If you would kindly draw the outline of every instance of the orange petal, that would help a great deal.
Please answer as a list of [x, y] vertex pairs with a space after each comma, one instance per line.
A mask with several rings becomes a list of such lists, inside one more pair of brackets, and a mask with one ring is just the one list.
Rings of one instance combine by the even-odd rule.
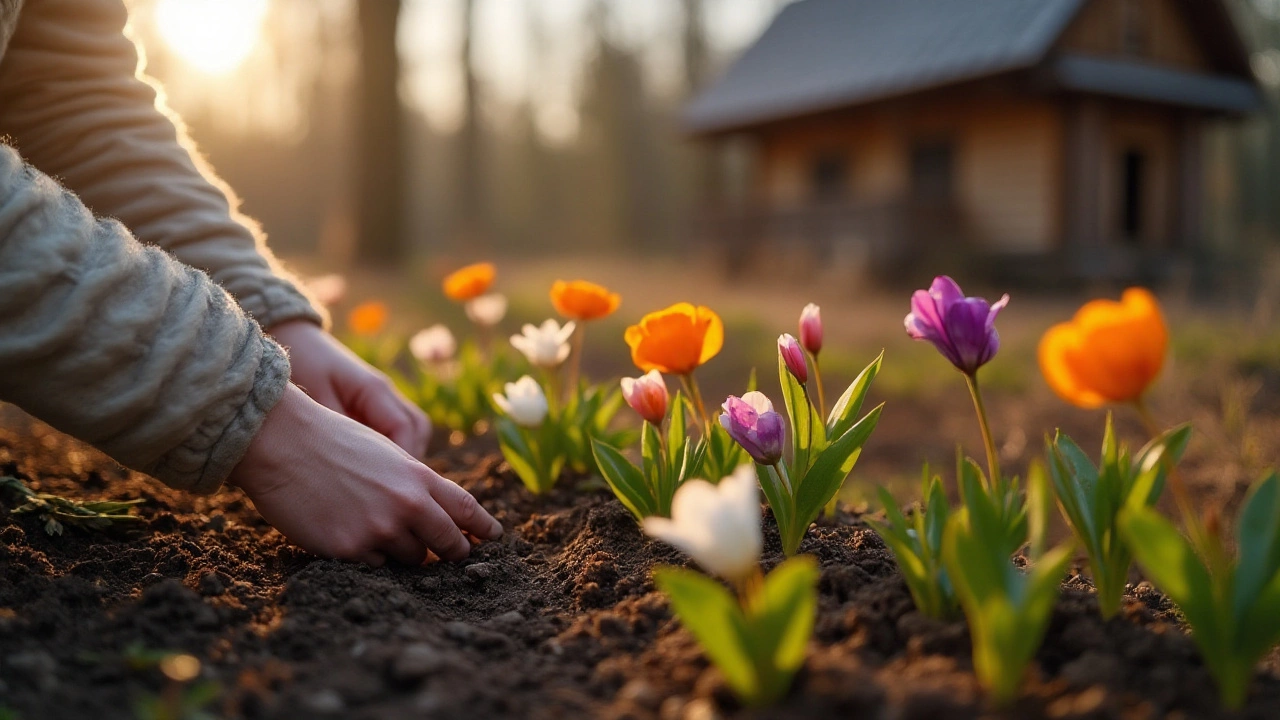
[[700, 306], [698, 310], [699, 316], [705, 320], [707, 324], [702, 343], [702, 347], [699, 359], [699, 364], [704, 364], [720, 352], [723, 346], [724, 336], [724, 329], [722, 320], [717, 314], [708, 308]]
[[1079, 342], [1073, 323], [1068, 322], [1056, 325], [1049, 329], [1042, 338], [1038, 350], [1038, 357], [1042, 372], [1049, 386], [1065, 401], [1084, 408], [1095, 408], [1105, 404], [1107, 399], [1093, 390], [1077, 376], [1073, 368], [1067, 362], [1067, 355]]

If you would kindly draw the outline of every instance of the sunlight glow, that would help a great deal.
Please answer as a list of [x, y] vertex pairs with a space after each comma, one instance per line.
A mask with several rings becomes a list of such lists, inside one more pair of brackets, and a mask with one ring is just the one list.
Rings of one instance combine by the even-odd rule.
[[191, 66], [209, 75], [225, 75], [235, 70], [252, 54], [261, 36], [268, 0], [159, 0], [155, 7], [155, 22], [161, 36], [174, 53]]

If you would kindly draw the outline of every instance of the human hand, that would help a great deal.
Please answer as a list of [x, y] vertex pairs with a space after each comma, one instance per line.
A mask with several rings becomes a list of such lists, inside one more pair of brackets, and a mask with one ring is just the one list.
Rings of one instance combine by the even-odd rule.
[[243, 489], [263, 517], [298, 546], [319, 555], [380, 566], [389, 558], [408, 565], [422, 564], [429, 549], [444, 560], [460, 560], [470, 553], [470, 544], [463, 531], [484, 540], [501, 536], [502, 526], [467, 492], [408, 455], [404, 450], [368, 427], [320, 406], [291, 383], [276, 406], [270, 411], [241, 462], [235, 467], [228, 482]]
[[281, 323], [270, 328], [269, 333], [290, 352], [291, 380], [314, 400], [324, 406], [361, 423], [388, 437], [415, 458], [421, 458], [425, 453], [432, 429], [430, 421], [424, 413], [400, 394], [386, 376], [359, 358], [327, 332], [310, 321], [297, 320]]

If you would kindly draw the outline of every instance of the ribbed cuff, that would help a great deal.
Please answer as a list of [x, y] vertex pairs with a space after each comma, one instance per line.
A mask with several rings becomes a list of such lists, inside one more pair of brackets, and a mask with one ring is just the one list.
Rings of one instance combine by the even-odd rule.
[[238, 303], [258, 324], [265, 331], [283, 322], [294, 320], [307, 320], [327, 329], [329, 325], [328, 314], [316, 304], [311, 302], [296, 286], [284, 279], [276, 278], [272, 283], [264, 285], [259, 291], [235, 297]]
[[261, 335], [250, 341], [260, 343], [259, 364], [251, 387], [242, 404], [207, 420], [181, 445], [160, 458], [150, 473], [170, 487], [198, 494], [212, 493], [219, 488], [244, 455], [268, 413], [282, 397], [290, 378], [290, 365], [285, 351], [270, 338]]

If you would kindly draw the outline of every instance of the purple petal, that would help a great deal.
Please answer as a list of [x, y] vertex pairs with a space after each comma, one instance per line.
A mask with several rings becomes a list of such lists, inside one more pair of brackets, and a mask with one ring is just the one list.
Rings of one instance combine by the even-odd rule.
[[998, 315], [1008, 304], [1010, 300], [1010, 296], [1006, 293], [996, 303], [992, 305], [988, 314], [986, 325], [988, 331], [994, 330], [994, 324]]
[[936, 276], [928, 293], [936, 302], [939, 315], [945, 317], [951, 305], [964, 299], [964, 294], [956, 282], [948, 276]]
[[906, 325], [908, 333], [915, 339], [932, 339], [942, 334], [944, 329], [943, 317], [938, 306], [929, 291], [918, 290], [913, 293], [911, 300], [912, 311], [907, 317]]
[[962, 371], [971, 373], [992, 357], [993, 352], [988, 350], [991, 333], [987, 326], [987, 321], [991, 311], [991, 306], [985, 299], [975, 297], [962, 299], [949, 307], [946, 318], [946, 325], [949, 337], [959, 360], [956, 364]]

